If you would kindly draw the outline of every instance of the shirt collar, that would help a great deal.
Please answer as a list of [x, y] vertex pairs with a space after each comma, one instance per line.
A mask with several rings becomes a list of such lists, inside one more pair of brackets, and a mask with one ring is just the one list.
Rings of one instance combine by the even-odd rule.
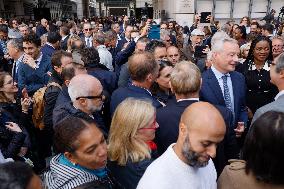
[[36, 64], [39, 64], [41, 62], [43, 55], [41, 51], [40, 54], [40, 55], [35, 61], [39, 62]]
[[55, 49], [53, 45], [51, 43], [47, 42], [46, 43], [46, 44], [53, 48], [54, 49]]
[[280, 96], [284, 95], [284, 90], [281, 90], [276, 96], [274, 99], [277, 100]]
[[222, 76], [226, 75], [226, 76], [230, 77], [230, 74], [228, 73], [224, 74], [217, 70], [214, 66], [213, 64], [211, 67], [211, 69], [218, 80], [222, 78]]
[[[269, 66], [268, 61], [266, 61], [262, 69], [267, 70], [265, 71], [270, 71], [270, 67]], [[253, 63], [251, 67], [252, 72], [254, 70], [256, 70], [256, 67], [254, 63]]]
[[181, 99], [177, 100], [177, 102], [186, 101], [199, 101], [199, 98], [188, 98], [186, 99]]
[[63, 37], [62, 37], [61, 41], [63, 41], [69, 36], [67, 35]]

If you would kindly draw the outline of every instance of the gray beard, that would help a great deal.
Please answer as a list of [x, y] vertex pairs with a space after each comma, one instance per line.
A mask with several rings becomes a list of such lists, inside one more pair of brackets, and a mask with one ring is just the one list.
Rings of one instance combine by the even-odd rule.
[[191, 150], [190, 147], [189, 136], [187, 136], [184, 141], [182, 149], [182, 153], [184, 157], [187, 161], [186, 163], [191, 166], [194, 167], [199, 168], [204, 167], [208, 165], [209, 161], [205, 162], [202, 162], [198, 161], [198, 159], [201, 155], [198, 153]]

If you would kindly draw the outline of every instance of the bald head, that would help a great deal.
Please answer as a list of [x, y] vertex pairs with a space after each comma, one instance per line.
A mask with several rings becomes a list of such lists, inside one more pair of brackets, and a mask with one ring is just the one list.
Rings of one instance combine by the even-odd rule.
[[86, 74], [79, 74], [72, 78], [69, 84], [68, 88], [68, 92], [70, 96], [72, 102], [74, 102], [78, 97], [93, 96], [100, 95], [103, 89], [101, 84], [99, 80], [96, 78], [90, 75]]
[[203, 127], [207, 129], [212, 129], [222, 131], [226, 132], [225, 131], [225, 123], [223, 118], [219, 111], [212, 105], [210, 103], [204, 102], [198, 102], [193, 104], [187, 108], [185, 110], [181, 117], [181, 123], [183, 123], [187, 125], [189, 130], [195, 129], [198, 127]]
[[216, 152], [217, 144], [223, 140], [226, 130], [225, 122], [222, 116], [218, 110], [212, 105], [206, 102], [196, 102], [189, 106], [184, 112], [181, 117], [179, 128], [179, 135], [177, 143], [175, 147], [175, 151], [181, 160], [190, 165], [198, 167], [203, 167], [207, 165], [210, 159], [216, 157]]
[[174, 46], [171, 46], [167, 48], [167, 56], [168, 60], [172, 62], [174, 64], [178, 63], [180, 60], [180, 54], [178, 48]]

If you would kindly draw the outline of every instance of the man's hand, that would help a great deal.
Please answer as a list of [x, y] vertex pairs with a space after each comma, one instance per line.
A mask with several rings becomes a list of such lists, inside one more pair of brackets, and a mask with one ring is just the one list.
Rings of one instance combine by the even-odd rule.
[[34, 59], [29, 55], [25, 54], [23, 60], [24, 63], [28, 65], [32, 68], [34, 69], [38, 68], [38, 65], [36, 64]]
[[244, 122], [238, 122], [238, 125], [236, 129], [233, 130], [236, 132], [236, 137], [239, 138], [241, 137], [244, 132], [245, 129]]

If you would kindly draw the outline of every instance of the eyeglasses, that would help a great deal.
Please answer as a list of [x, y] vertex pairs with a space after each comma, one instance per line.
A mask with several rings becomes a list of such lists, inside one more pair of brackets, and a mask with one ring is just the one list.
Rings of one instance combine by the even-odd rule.
[[80, 98], [93, 99], [98, 99], [103, 100], [104, 99], [104, 95], [102, 90], [102, 93], [100, 95], [96, 96], [81, 96], [76, 98], [76, 100], [79, 100]]
[[156, 121], [156, 116], [153, 122], [150, 127], [147, 127], [139, 128], [139, 130], [156, 130], [159, 126], [159, 125]]
[[84, 31], [91, 31], [93, 29], [89, 28], [85, 28], [87, 29], [84, 29]]

